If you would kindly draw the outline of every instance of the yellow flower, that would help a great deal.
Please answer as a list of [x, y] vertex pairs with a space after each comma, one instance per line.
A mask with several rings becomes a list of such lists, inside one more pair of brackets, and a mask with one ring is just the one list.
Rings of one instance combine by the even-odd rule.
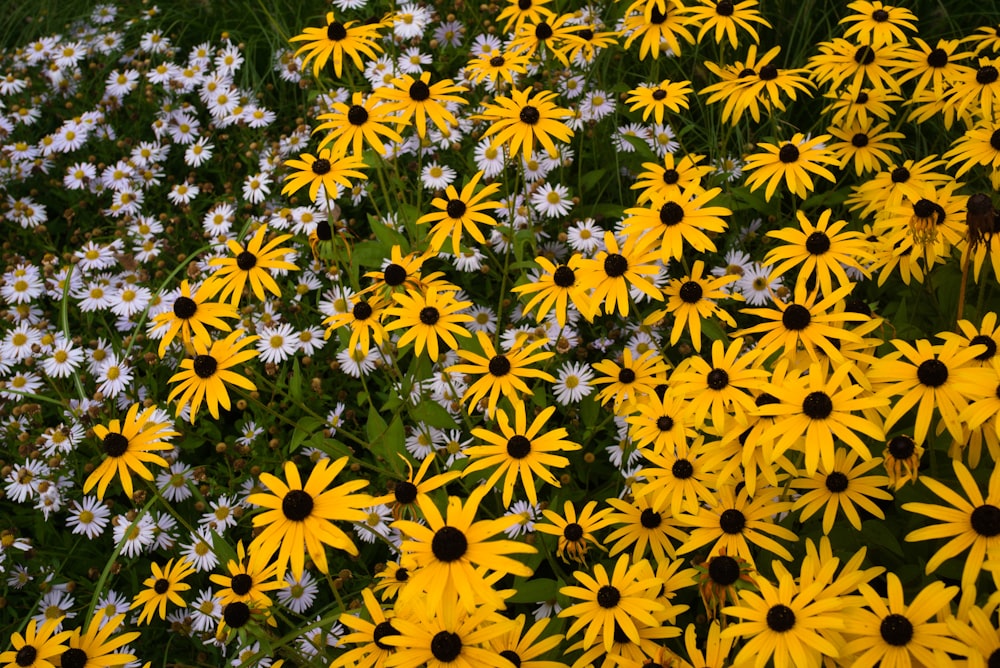
[[243, 336], [245, 330], [239, 329], [222, 340], [211, 341], [210, 345], [194, 340], [195, 357], [183, 359], [180, 363], [181, 371], [173, 375], [168, 382], [179, 384], [170, 391], [167, 398], [168, 402], [179, 396], [175, 415], [179, 415], [185, 406], [190, 406], [190, 422], [195, 422], [200, 405], [205, 402], [212, 417], [219, 419], [219, 407], [230, 411], [231, 403], [226, 384], [231, 384], [249, 391], [256, 391], [257, 387], [253, 382], [231, 369], [259, 355], [257, 349], [241, 350], [246, 346], [257, 340], [258, 336]]
[[439, 354], [439, 339], [453, 349], [459, 348], [456, 336], [467, 338], [472, 335], [461, 323], [473, 321], [473, 317], [466, 313], [459, 313], [472, 304], [468, 301], [459, 301], [454, 298], [454, 292], [441, 290], [430, 286], [425, 295], [411, 289], [406, 294], [394, 293], [393, 298], [397, 305], [386, 309], [385, 316], [397, 318], [384, 327], [388, 331], [404, 328], [408, 329], [396, 343], [400, 348], [414, 341], [416, 355], [420, 356], [426, 347], [431, 361], [437, 361]]
[[313, 66], [314, 75], [318, 77], [321, 70], [332, 57], [336, 76], [341, 77], [345, 55], [351, 58], [358, 70], [364, 70], [363, 55], [371, 59], [377, 58], [375, 53], [383, 50], [377, 41], [380, 36], [377, 30], [385, 24], [359, 24], [355, 20], [343, 23], [336, 20], [333, 12], [327, 12], [326, 17], [326, 26], [322, 28], [306, 28], [302, 34], [291, 37], [290, 42], [306, 42], [295, 53], [296, 57], [305, 53], [301, 66], [306, 67], [310, 60], [315, 59]]
[[267, 233], [267, 225], [261, 225], [245, 247], [233, 240], [227, 241], [227, 246], [234, 257], [228, 258], [214, 258], [209, 261], [209, 267], [221, 267], [205, 282], [206, 299], [218, 294], [220, 301], [225, 301], [229, 296], [232, 306], [238, 306], [248, 281], [255, 296], [260, 300], [265, 300], [265, 290], [280, 298], [281, 290], [268, 270], [298, 270], [296, 265], [284, 259], [287, 255], [294, 253], [292, 249], [278, 247], [282, 243], [292, 238], [290, 234], [279, 235], [265, 244], [264, 240]]
[[107, 457], [88, 477], [82, 490], [87, 494], [96, 484], [98, 498], [103, 499], [109, 483], [117, 475], [127, 496], [132, 498], [133, 488], [131, 476], [133, 472], [145, 480], [153, 480], [153, 475], [144, 464], [151, 463], [165, 468], [169, 465], [167, 461], [152, 451], [172, 450], [173, 446], [166, 441], [171, 437], [180, 435], [166, 422], [152, 422], [157, 406], [150, 406], [139, 415], [140, 403], [131, 406], [123, 422], [117, 419], [111, 420], [107, 427], [100, 425], [94, 425], [94, 433], [102, 442], [103, 449]]
[[326, 121], [315, 128], [314, 133], [330, 129], [318, 145], [321, 149], [332, 143], [330, 147], [331, 155], [337, 158], [345, 156], [350, 152], [355, 159], [360, 159], [363, 151], [363, 144], [366, 143], [382, 156], [386, 153], [386, 148], [382, 141], [383, 136], [394, 142], [402, 142], [402, 137], [388, 125], [389, 123], [404, 124], [400, 117], [389, 114], [387, 105], [371, 94], [366, 100], [362, 92], [354, 92], [350, 103], [336, 102], [330, 105], [331, 111], [317, 116], [318, 120]]
[[346, 156], [334, 157], [332, 149], [323, 149], [318, 152], [318, 157], [308, 153], [300, 154], [299, 159], [289, 159], [284, 163], [290, 168], [298, 170], [285, 177], [288, 182], [282, 189], [281, 194], [289, 196], [305, 186], [309, 186], [308, 195], [311, 201], [316, 203], [319, 189], [323, 187], [327, 200], [335, 200], [338, 192], [338, 185], [350, 190], [353, 186], [348, 177], [367, 179], [366, 175], [358, 170], [366, 166], [364, 161], [357, 157]]
[[180, 597], [179, 592], [190, 590], [190, 586], [182, 581], [195, 571], [194, 565], [182, 556], [175, 564], [173, 558], [162, 568], [156, 563], [151, 564], [152, 575], [144, 580], [143, 584], [146, 588], [134, 597], [131, 608], [143, 607], [138, 619], [139, 624], [152, 621], [154, 615], [158, 615], [160, 619], [166, 619], [166, 609], [169, 601], [182, 608], [187, 606], [186, 602]]
[[531, 391], [523, 379], [535, 378], [550, 382], [556, 381], [551, 375], [529, 366], [555, 356], [553, 351], [535, 352], [549, 343], [545, 338], [524, 345], [522, 340], [505, 354], [499, 354], [487, 334], [481, 331], [476, 333], [477, 340], [483, 351], [483, 355], [464, 349], [457, 350], [458, 356], [467, 363], [448, 366], [445, 373], [460, 373], [480, 377], [471, 384], [462, 396], [462, 403], [469, 401], [472, 408], [488, 395], [486, 416], [492, 418], [501, 395], [505, 396], [515, 406], [520, 405], [519, 393], [527, 393]]
[[458, 256], [462, 231], [467, 231], [478, 243], [485, 244], [486, 240], [478, 225], [495, 226], [496, 220], [484, 212], [502, 207], [500, 202], [487, 199], [499, 192], [501, 183], [496, 182], [488, 184], [476, 193], [476, 187], [484, 174], [480, 169], [459, 192], [452, 184], [446, 187], [445, 198], [435, 197], [430, 204], [438, 210], [421, 216], [416, 222], [418, 224], [435, 223], [431, 230], [430, 248], [435, 252], [440, 251], [449, 235], [452, 241], [452, 252]]
[[807, 140], [802, 133], [796, 133], [791, 140], [780, 145], [763, 143], [757, 145], [763, 152], [749, 155], [745, 158], [744, 171], [750, 174], [745, 182], [751, 191], [756, 190], [766, 183], [765, 199], [770, 200], [780, 182], [784, 182], [789, 191], [803, 199], [816, 188], [810, 173], [833, 182], [837, 179], [823, 164], [837, 164], [838, 158], [820, 146], [830, 139], [830, 135], [820, 135]]
[[472, 117], [476, 120], [485, 120], [492, 123], [483, 136], [493, 138], [491, 146], [495, 148], [506, 143], [511, 157], [521, 150], [525, 159], [529, 159], [537, 141], [551, 155], [557, 155], [557, 150], [552, 137], [567, 143], [574, 132], [560, 120], [571, 116], [571, 111], [556, 106], [552, 101], [557, 94], [547, 91], [540, 91], [532, 95], [533, 89], [529, 87], [522, 90], [511, 90], [511, 97], [500, 96], [495, 99], [496, 104], [487, 104], [483, 113]]

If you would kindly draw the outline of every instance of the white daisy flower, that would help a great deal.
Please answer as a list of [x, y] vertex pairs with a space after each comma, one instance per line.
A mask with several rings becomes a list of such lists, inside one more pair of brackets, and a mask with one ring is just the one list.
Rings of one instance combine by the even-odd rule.
[[440, 165], [436, 161], [432, 161], [424, 166], [421, 172], [421, 180], [425, 188], [429, 190], [443, 190], [453, 182], [457, 175], [454, 169], [445, 165]]
[[188, 542], [181, 547], [181, 554], [190, 561], [198, 572], [206, 572], [214, 570], [219, 565], [219, 559], [214, 551], [212, 530], [205, 527], [199, 527], [196, 531], [191, 533]]
[[549, 218], [553, 218], [566, 215], [574, 205], [568, 188], [561, 184], [552, 185], [546, 182], [531, 195], [531, 204], [539, 214]]
[[258, 333], [260, 337], [256, 343], [256, 347], [260, 353], [260, 359], [266, 363], [280, 363], [296, 353], [299, 347], [298, 335], [290, 324], [285, 323], [272, 326], [266, 326], [259, 329]]
[[137, 518], [134, 524], [124, 515], [118, 515], [112, 520], [113, 530], [113, 540], [115, 544], [123, 544], [121, 552], [127, 557], [136, 557], [149, 549], [155, 541], [156, 526], [152, 516], [145, 514]]
[[594, 388], [591, 382], [594, 378], [594, 374], [589, 364], [571, 362], [564, 364], [560, 369], [556, 381], [552, 386], [555, 398], [562, 405], [577, 403], [591, 394]]
[[318, 586], [313, 576], [307, 571], [303, 571], [301, 579], [296, 580], [290, 572], [286, 573], [285, 580], [288, 586], [277, 591], [277, 598], [279, 603], [286, 608], [298, 614], [304, 614], [313, 604], [318, 593]]
[[354, 523], [354, 530], [360, 539], [368, 543], [373, 543], [377, 541], [378, 537], [388, 538], [390, 532], [389, 523], [393, 519], [391, 509], [384, 504], [380, 504], [365, 508], [363, 510], [366, 515], [365, 521]]
[[130, 385], [133, 377], [130, 367], [123, 361], [119, 361], [117, 354], [113, 353], [102, 363], [96, 374], [96, 380], [99, 381], [98, 389], [105, 397], [114, 398]]

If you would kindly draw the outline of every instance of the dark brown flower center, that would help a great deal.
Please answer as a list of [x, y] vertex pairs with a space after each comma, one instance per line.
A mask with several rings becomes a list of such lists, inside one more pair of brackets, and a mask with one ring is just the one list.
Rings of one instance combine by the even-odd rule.
[[703, 294], [703, 290], [700, 284], [695, 281], [687, 281], [680, 286], [679, 296], [684, 303], [694, 304], [701, 300]]
[[421, 80], [416, 80], [411, 85], [409, 89], [409, 95], [411, 99], [417, 102], [421, 102], [427, 100], [430, 96], [430, 90], [427, 84]]
[[341, 41], [347, 37], [347, 30], [341, 23], [334, 21], [333, 23], [329, 24], [326, 33], [328, 39], [332, 41]]
[[656, 421], [656, 425], [659, 430], [663, 432], [671, 431], [673, 428], [675, 423], [673, 419], [669, 416], [660, 416]]
[[719, 16], [727, 17], [733, 15], [734, 11], [735, 11], [734, 4], [731, 0], [717, 0], [716, 7], [716, 11]]
[[660, 513], [648, 508], [642, 511], [640, 515], [640, 522], [641, 526], [647, 529], [653, 529], [659, 527], [662, 522], [662, 517]]
[[630, 384], [634, 382], [636, 378], [636, 375], [633, 369], [628, 368], [624, 368], [619, 371], [618, 378], [619, 383], [626, 384]]
[[553, 30], [549, 24], [543, 21], [537, 24], [535, 28], [534, 34], [537, 39], [541, 41], [547, 40], [553, 36]]
[[659, 101], [665, 99], [667, 95], [666, 91], [662, 89], [655, 89], [651, 95], [653, 99]]
[[463, 645], [460, 636], [455, 633], [442, 630], [435, 634], [431, 641], [430, 648], [434, 658], [443, 663], [449, 663], [455, 660], [461, 653]]
[[412, 483], [408, 481], [401, 481], [396, 484], [394, 490], [394, 496], [397, 502], [402, 505], [407, 505], [411, 504], [416, 500], [418, 492], [418, 488]]
[[917, 372], [918, 379], [924, 386], [935, 387], [939, 387], [945, 383], [950, 375], [947, 366], [939, 360], [935, 359], [924, 360], [918, 367]]
[[683, 207], [674, 201], [669, 201], [662, 205], [659, 214], [659, 218], [662, 224], [668, 226], [672, 226], [678, 224], [683, 220], [685, 213]]
[[128, 439], [121, 434], [116, 432], [110, 432], [103, 438], [103, 447], [106, 454], [110, 457], [119, 458], [127, 452], [129, 445]]
[[223, 611], [223, 618], [228, 626], [237, 629], [241, 628], [249, 622], [251, 615], [251, 611], [248, 605], [241, 601], [235, 601], [228, 604]]
[[814, 255], [821, 255], [829, 251], [831, 244], [830, 239], [826, 233], [817, 231], [810, 234], [807, 238], [805, 244], [807, 252]]
[[976, 76], [977, 83], [984, 85], [988, 85], [996, 82], [1000, 74], [995, 66], [991, 65], [986, 65], [978, 69]]
[[867, 134], [859, 132], [859, 133], [854, 134], [851, 140], [851, 144], [856, 148], [862, 148], [868, 145], [869, 141], [869, 138]]
[[913, 456], [916, 445], [912, 438], [904, 435], [899, 435], [892, 438], [887, 444], [887, 448], [892, 457], [898, 460], [906, 460]]
[[519, 668], [521, 665], [521, 658], [515, 651], [507, 649], [502, 651], [498, 654], [516, 667], [514, 668]]
[[363, 125], [369, 120], [369, 113], [362, 105], [353, 105], [349, 108], [347, 116], [348, 120], [352, 125], [359, 126]]
[[617, 606], [622, 596], [616, 587], [609, 585], [604, 585], [598, 590], [596, 598], [598, 604], [602, 607], [608, 609]]
[[332, 229], [328, 221], [323, 220], [318, 222], [315, 232], [318, 240], [321, 241], [328, 241], [332, 239]]
[[808, 309], [798, 304], [793, 303], [787, 306], [783, 312], [782, 317], [782, 324], [786, 329], [794, 331], [800, 331], [808, 327], [811, 321], [811, 315]]
[[439, 561], [446, 562], [452, 562], [462, 558], [467, 551], [468, 547], [468, 542], [466, 537], [462, 531], [457, 528], [450, 526], [444, 526], [436, 531], [432, 540], [431, 548], [434, 555]]
[[559, 287], [564, 288], [568, 288], [575, 285], [576, 279], [574, 270], [566, 265], [559, 265], [553, 274], [553, 282]]
[[664, 170], [663, 176], [663, 180], [665, 184], [672, 185], [678, 183], [680, 176], [679, 172], [675, 169], [668, 168]]
[[939, 68], [945, 67], [948, 63], [949, 58], [947, 53], [944, 49], [936, 48], [928, 53], [926, 60], [927, 63], [930, 67]]
[[314, 502], [312, 496], [303, 490], [294, 489], [289, 491], [284, 497], [282, 501], [282, 512], [287, 519], [296, 522], [303, 521], [311, 515], [314, 506]]
[[69, 648], [63, 652], [60, 658], [61, 668], [85, 668], [89, 658], [85, 651], [79, 648]]
[[883, 22], [888, 21], [889, 17], [889, 13], [884, 9], [880, 8], [874, 10], [871, 16], [872, 19], [877, 22]]
[[530, 454], [531, 450], [531, 441], [523, 435], [514, 435], [508, 439], [506, 450], [509, 456], [514, 459], [522, 459]]
[[385, 267], [383, 274], [385, 282], [389, 287], [397, 287], [405, 282], [407, 275], [405, 268], [400, 265], [395, 263], [391, 263]]
[[766, 64], [760, 68], [759, 75], [760, 79], [767, 81], [773, 80], [777, 78], [779, 73], [778, 68], [772, 64]]
[[331, 171], [331, 164], [329, 160], [321, 158], [314, 161], [311, 166], [312, 172], [316, 175], [325, 175]]
[[709, 576], [714, 583], [723, 586], [729, 586], [735, 583], [740, 577], [740, 570], [739, 563], [732, 557], [725, 555], [720, 555], [711, 559], [708, 566], [708, 572]]
[[795, 623], [795, 614], [789, 607], [783, 604], [778, 604], [769, 608], [766, 614], [766, 622], [768, 627], [773, 631], [779, 633], [783, 633], [788, 631], [794, 627]]
[[687, 460], [683, 459], [678, 459], [673, 464], [671, 470], [674, 477], [682, 480], [690, 478], [693, 475], [694, 471], [693, 465]]
[[35, 662], [38, 653], [36, 648], [31, 645], [26, 644], [22, 648], [18, 650], [15, 656], [15, 663], [19, 666], [32, 666]]
[[526, 105], [520, 110], [519, 117], [520, 121], [529, 125], [535, 125], [540, 119], [540, 113], [536, 108], [530, 105]]
[[980, 361], [985, 361], [994, 357], [997, 351], [997, 345], [993, 338], [983, 334], [974, 336], [970, 341], [970, 345], [984, 345], [987, 349], [982, 353], [974, 358]]
[[186, 320], [194, 316], [197, 311], [197, 303], [191, 298], [184, 296], [178, 296], [173, 305], [173, 312], [177, 318]]
[[897, 647], [901, 647], [907, 645], [913, 637], [914, 630], [911, 622], [903, 615], [894, 613], [885, 617], [880, 624], [880, 634], [884, 641], [890, 645]]
[[450, 218], [457, 219], [461, 218], [465, 213], [467, 209], [465, 202], [459, 199], [450, 199], [446, 206], [446, 212]]
[[609, 253], [604, 260], [604, 269], [606, 274], [610, 277], [615, 278], [624, 275], [628, 269], [629, 264], [627, 259], [622, 255], [615, 253]]
[[257, 263], [257, 257], [252, 253], [246, 250], [237, 255], [236, 262], [238, 268], [243, 271], [248, 271], [254, 268]]
[[352, 310], [353, 317], [357, 320], [365, 320], [369, 318], [373, 312], [371, 305], [366, 301], [359, 301]]
[[383, 643], [382, 640], [389, 636], [400, 635], [400, 632], [393, 626], [389, 620], [378, 623], [373, 630], [373, 641], [380, 649], [387, 650], [392, 650], [394, 646]]
[[725, 533], [733, 535], [741, 533], [746, 525], [746, 520], [744, 514], [740, 511], [736, 509], [726, 509], [721, 513], [719, 523], [721, 528]]
[[437, 308], [432, 306], [424, 306], [419, 313], [419, 321], [425, 325], [433, 326], [440, 320], [440, 314]]
[[206, 379], [210, 378], [216, 373], [218, 366], [217, 360], [210, 355], [197, 355], [193, 360], [192, 366], [195, 373], [199, 378]]
[[502, 355], [496, 355], [488, 362], [488, 369], [491, 374], [496, 377], [501, 377], [508, 374], [511, 370], [511, 364], [507, 357]]
[[250, 592], [253, 586], [253, 580], [251, 576], [245, 573], [240, 573], [232, 577], [231, 582], [231, 588], [236, 595], [243, 596]]
[[729, 385], [729, 378], [728, 374], [724, 369], [714, 368], [707, 374], [706, 379], [707, 384], [710, 389], [718, 391], [723, 389]]
[[155, 581], [153, 588], [154, 592], [159, 595], [163, 595], [167, 593], [170, 587], [170, 581], [164, 578], [160, 578]]
[[845, 474], [841, 472], [836, 471], [831, 473], [826, 477], [825, 484], [826, 488], [832, 493], [842, 493], [848, 488], [849, 480]]
[[856, 50], [854, 57], [855, 62], [865, 67], [875, 61], [876, 53], [872, 47], [868, 45], [863, 45]]
[[904, 167], [896, 167], [891, 173], [891, 179], [893, 183], [904, 183], [908, 181], [910, 177], [910, 171]]
[[581, 540], [584, 535], [584, 531], [581, 525], [575, 522], [569, 523], [564, 527], [563, 536], [568, 542], [576, 542]]
[[505, 63], [505, 59], [502, 55], [492, 56], [488, 63], [493, 67], [497, 68], [502, 67]]
[[988, 537], [992, 537], [1000, 535], [1000, 508], [989, 504], [985, 504], [974, 509], [970, 516], [971, 525], [974, 531], [981, 536]]
[[796, 162], [799, 159], [800, 153], [798, 148], [795, 144], [787, 143], [780, 147], [778, 155], [779, 159], [782, 163], [788, 164]]
[[825, 392], [819, 391], [815, 391], [808, 394], [803, 401], [802, 407], [803, 413], [811, 419], [816, 420], [821, 420], [826, 418], [833, 412], [833, 404], [831, 399]]

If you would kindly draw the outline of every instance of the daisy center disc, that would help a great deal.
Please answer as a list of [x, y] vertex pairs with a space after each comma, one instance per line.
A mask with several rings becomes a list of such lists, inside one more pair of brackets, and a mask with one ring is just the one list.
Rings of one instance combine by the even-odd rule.
[[325, 175], [331, 171], [331, 161], [321, 158], [314, 161], [311, 166], [312, 172], [317, 175]]
[[174, 303], [173, 308], [174, 315], [182, 319], [188, 319], [194, 316], [197, 311], [197, 303], [191, 298], [183, 296], [178, 296]]
[[531, 441], [523, 435], [515, 435], [509, 439], [506, 446], [506, 450], [509, 456], [515, 459], [521, 459], [529, 455], [531, 451]]
[[640, 524], [647, 529], [653, 529], [658, 527], [662, 521], [662, 516], [657, 512], [648, 508], [643, 510], [640, 516]]
[[565, 288], [571, 287], [576, 283], [575, 271], [566, 265], [559, 265], [553, 274], [553, 281], [558, 287]]
[[368, 111], [363, 107], [359, 105], [354, 105], [350, 107], [347, 116], [348, 120], [352, 125], [359, 126], [363, 125], [368, 121], [369, 117]]
[[248, 251], [243, 251], [236, 257], [236, 263], [238, 268], [243, 271], [248, 271], [256, 266], [257, 262], [256, 256], [252, 253]]
[[373, 314], [373, 310], [369, 303], [365, 301], [361, 301], [352, 308], [352, 314], [356, 320], [366, 320]]
[[887, 448], [889, 452], [895, 459], [902, 460], [908, 459], [913, 456], [915, 449], [915, 443], [909, 436], [901, 435], [892, 438], [889, 442]]
[[417, 487], [412, 483], [408, 481], [397, 482], [394, 491], [394, 495], [397, 502], [402, 505], [408, 505], [413, 503], [416, 499], [418, 491]]
[[974, 509], [970, 516], [971, 525], [974, 531], [981, 536], [990, 537], [1000, 535], [1000, 508], [989, 504], [985, 504]]
[[583, 538], [584, 532], [582, 527], [580, 524], [573, 522], [574, 523], [569, 523], [564, 527], [563, 536], [568, 542], [575, 542], [579, 541]]
[[671, 468], [671, 472], [675, 478], [682, 480], [688, 479], [693, 475], [694, 471], [692, 464], [688, 461], [680, 458], [679, 460], [675, 461]]
[[60, 658], [62, 668], [85, 668], [89, 657], [84, 650], [77, 648], [69, 648], [63, 652]]
[[380, 649], [387, 650], [392, 650], [393, 646], [383, 643], [382, 640], [386, 637], [396, 635], [400, 635], [400, 632], [387, 620], [376, 625], [373, 631], [373, 641]]
[[314, 502], [312, 496], [303, 490], [296, 490], [292, 489], [283, 497], [281, 509], [284, 515], [289, 520], [297, 522], [302, 521], [309, 517], [314, 507]]
[[455, 660], [461, 654], [462, 646], [461, 638], [455, 633], [447, 631], [440, 631], [434, 635], [431, 641], [430, 647], [432, 655], [440, 662], [445, 663], [449, 663]]
[[726, 509], [720, 516], [720, 527], [725, 533], [733, 535], [741, 533], [746, 525], [746, 520], [744, 514], [740, 511], [736, 509]]
[[780, 633], [788, 631], [794, 627], [795, 621], [795, 616], [793, 611], [787, 606], [783, 604], [778, 604], [769, 608], [766, 617], [766, 622], [768, 627], [773, 631]]
[[129, 443], [128, 439], [119, 433], [114, 432], [110, 432], [103, 438], [103, 445], [105, 453], [112, 457], [121, 457], [128, 449]]
[[446, 212], [450, 218], [457, 219], [461, 218], [465, 214], [467, 207], [463, 201], [458, 199], [451, 199], [446, 206]]
[[249, 622], [251, 614], [249, 606], [245, 603], [241, 601], [236, 601], [228, 604], [223, 611], [223, 617], [227, 625], [233, 628], [240, 628], [244, 626]]
[[622, 595], [616, 587], [609, 585], [604, 585], [597, 592], [596, 600], [599, 605], [604, 608], [612, 608], [618, 605]]
[[520, 121], [529, 125], [533, 125], [539, 122], [540, 118], [540, 113], [536, 108], [530, 105], [526, 105], [520, 110], [519, 117]]
[[432, 326], [440, 320], [440, 314], [437, 308], [430, 306], [426, 306], [419, 311], [419, 321], [425, 325]]
[[34, 665], [37, 654], [36, 648], [30, 645], [25, 645], [15, 654], [15, 663], [20, 666], [30, 666]]
[[213, 356], [207, 355], [197, 355], [193, 361], [193, 369], [195, 373], [199, 378], [206, 379], [211, 378], [215, 373], [219, 365]]
[[430, 96], [430, 91], [428, 85], [424, 82], [420, 80], [416, 80], [409, 88], [409, 95], [411, 99], [417, 102], [421, 102], [427, 100]]
[[883, 640], [890, 645], [897, 647], [901, 647], [907, 645], [913, 637], [914, 630], [912, 624], [905, 616], [893, 613], [889, 615], [882, 620], [879, 631]]
[[153, 585], [153, 589], [156, 594], [161, 595], [166, 594], [170, 587], [170, 583], [167, 579], [163, 578], [159, 578]]
[[947, 366], [939, 360], [935, 359], [924, 360], [918, 367], [917, 372], [917, 377], [921, 384], [930, 387], [939, 387], [945, 383], [950, 375]]
[[511, 370], [511, 364], [507, 357], [502, 355], [496, 355], [489, 361], [488, 366], [489, 373], [496, 377], [501, 377], [507, 375]]
[[609, 277], [616, 278], [622, 276], [628, 269], [628, 260], [623, 256], [619, 254], [608, 254], [604, 261], [604, 268], [605, 272]]
[[715, 557], [709, 562], [708, 569], [708, 573], [713, 582], [722, 586], [729, 586], [735, 583], [740, 577], [740, 568], [738, 562], [733, 558], [726, 555], [720, 555]]
[[243, 596], [250, 592], [253, 586], [253, 579], [247, 574], [241, 573], [232, 577], [231, 582], [231, 588], [236, 595]]
[[329, 24], [326, 32], [328, 40], [335, 41], [341, 41], [347, 37], [347, 30], [340, 22], [334, 22]]
[[848, 487], [849, 481], [846, 475], [841, 472], [833, 472], [828, 475], [825, 481], [826, 488], [832, 493], [843, 493]]
[[401, 285], [406, 279], [407, 274], [405, 269], [400, 264], [392, 263], [385, 267], [383, 274], [385, 283], [391, 287], [395, 287]]

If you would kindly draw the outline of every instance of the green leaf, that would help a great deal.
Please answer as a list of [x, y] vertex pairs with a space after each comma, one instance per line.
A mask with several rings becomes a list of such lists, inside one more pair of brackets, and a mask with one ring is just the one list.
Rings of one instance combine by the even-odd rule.
[[600, 412], [600, 407], [594, 396], [590, 395], [581, 399], [580, 406], [580, 413], [582, 424], [588, 429], [592, 429], [596, 426]]
[[352, 252], [352, 265], [370, 267], [376, 268], [380, 266], [383, 259], [388, 256], [388, 249], [382, 242], [368, 240], [361, 242], [355, 245]]
[[366, 430], [369, 449], [375, 454], [383, 459], [394, 472], [403, 475], [403, 464], [397, 455], [404, 450], [405, 431], [402, 421], [398, 415], [392, 418], [392, 422], [387, 424], [379, 411], [372, 404], [369, 409]]
[[324, 427], [325, 423], [320, 419], [310, 416], [303, 416], [297, 421], [293, 430], [292, 435], [288, 443], [288, 451], [293, 452], [297, 449], [316, 432]]
[[451, 429], [458, 428], [458, 425], [454, 419], [442, 405], [430, 400], [423, 400], [417, 406], [410, 408], [410, 414], [413, 419], [438, 428], [447, 429]]
[[538, 603], [556, 599], [558, 592], [559, 584], [556, 580], [545, 578], [536, 578], [528, 580], [518, 578], [513, 585], [517, 592], [507, 601], [514, 603]]
[[373, 216], [369, 215], [369, 223], [372, 231], [377, 240], [387, 248], [391, 250], [392, 247], [398, 245], [404, 254], [408, 251], [408, 244], [404, 236], [389, 226], [383, 223]]
[[598, 184], [605, 176], [607, 169], [595, 169], [583, 175], [582, 176], [579, 183], [579, 188], [581, 192], [586, 192]]
[[903, 557], [904, 553], [896, 537], [892, 531], [887, 531], [884, 521], [869, 521], [862, 523], [862, 535], [866, 544], [881, 547], [887, 550], [897, 556]]
[[302, 374], [298, 357], [294, 357], [293, 371], [288, 384], [288, 394], [290, 399], [297, 404], [301, 404], [302, 400]]

